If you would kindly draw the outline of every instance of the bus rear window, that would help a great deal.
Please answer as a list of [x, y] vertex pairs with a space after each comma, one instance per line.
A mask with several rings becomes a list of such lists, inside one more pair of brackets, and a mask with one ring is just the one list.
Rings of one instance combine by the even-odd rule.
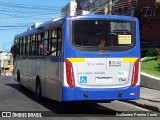
[[130, 21], [123, 21], [117, 20], [113, 21], [105, 20], [74, 20], [72, 26], [73, 24], [73, 35], [72, 44], [76, 47], [85, 48], [90, 49], [88, 48], [102, 49], [100, 48], [113, 49], [120, 49], [125, 48], [123, 49], [128, 49], [132, 48], [135, 44], [135, 26], [134, 28], [135, 23]]

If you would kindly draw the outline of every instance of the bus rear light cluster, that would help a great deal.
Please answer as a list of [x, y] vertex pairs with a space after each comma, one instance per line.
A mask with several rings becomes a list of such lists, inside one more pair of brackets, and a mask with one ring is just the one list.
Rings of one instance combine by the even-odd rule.
[[76, 87], [75, 86], [75, 81], [73, 68], [72, 64], [67, 58], [66, 61], [66, 69], [67, 81], [68, 85], [72, 88]]
[[139, 76], [138, 72], [139, 74], [139, 59], [137, 59], [134, 64], [133, 68], [132, 79], [131, 85], [132, 87], [136, 85], [138, 81], [138, 76], [139, 78], [138, 74]]

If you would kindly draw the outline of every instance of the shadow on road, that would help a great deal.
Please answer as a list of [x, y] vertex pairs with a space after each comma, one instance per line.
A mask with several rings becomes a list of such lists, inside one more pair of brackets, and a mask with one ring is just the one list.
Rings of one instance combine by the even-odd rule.
[[40, 101], [36, 101], [35, 95], [34, 93], [29, 91], [26, 89], [21, 90], [19, 86], [19, 84], [5, 84], [15, 89], [29, 98], [34, 101], [38, 102], [39, 104], [53, 112], [55, 113], [53, 114], [66, 115], [70, 115], [74, 114], [82, 116], [94, 116], [101, 115], [103, 116], [108, 115], [106, 116], [111, 115], [115, 115], [116, 113], [120, 113], [120, 112], [113, 110], [109, 108], [103, 106], [96, 103], [90, 102], [59, 102], [45, 98], [44, 98], [39, 102]]

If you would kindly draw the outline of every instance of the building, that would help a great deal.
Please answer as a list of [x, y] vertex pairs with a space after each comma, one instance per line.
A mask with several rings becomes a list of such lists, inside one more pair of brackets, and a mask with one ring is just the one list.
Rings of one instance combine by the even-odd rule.
[[142, 42], [146, 43], [146, 45], [144, 44], [145, 46], [143, 47], [155, 46], [155, 48], [158, 44], [160, 47], [160, 42], [159, 44], [156, 42], [160, 41], [160, 6], [156, 4], [155, 0], [139, 0], [137, 4], [137, 12], [138, 12], [137, 16], [140, 20], [141, 30], [141, 38]]
[[13, 61], [12, 54], [8, 52], [2, 52], [4, 51], [0, 52], [0, 75], [4, 75], [8, 76], [12, 75], [13, 69]]
[[160, 4], [158, 4], [156, 0], [116, 0], [113, 2], [113, 6], [112, 10], [113, 14], [122, 15], [126, 15], [138, 17], [140, 22], [141, 47], [144, 52], [147, 51], [148, 48], [159, 47], [160, 45]]
[[65, 6], [61, 9], [61, 14], [62, 18], [64, 16], [76, 16], [76, 11], [77, 5], [76, 1], [72, 1], [70, 2]]
[[77, 10], [77, 15], [79, 15], [83, 13], [83, 11], [88, 11], [88, 14], [109, 14], [112, 2], [112, 0], [76, 0], [77, 4], [77, 8], [76, 12]]
[[127, 15], [134, 16], [137, 2], [137, 0], [114, 0], [113, 3], [112, 10], [112, 14], [121, 15]]

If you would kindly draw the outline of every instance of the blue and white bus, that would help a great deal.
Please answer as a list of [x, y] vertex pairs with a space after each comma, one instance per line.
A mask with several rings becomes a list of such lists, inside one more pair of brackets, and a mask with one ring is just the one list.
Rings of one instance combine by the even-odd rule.
[[[15, 36], [14, 45], [14, 79], [19, 82], [19, 84], [36, 93], [36, 97], [39, 99], [43, 96], [58, 101], [95, 101], [95, 102], [119, 100], [130, 100], [139, 99], [140, 93], [140, 40], [138, 19], [133, 17], [112, 15], [86, 15], [84, 16], [66, 17], [49, 21]], [[38, 46], [43, 45], [52, 54], [48, 54]]]

